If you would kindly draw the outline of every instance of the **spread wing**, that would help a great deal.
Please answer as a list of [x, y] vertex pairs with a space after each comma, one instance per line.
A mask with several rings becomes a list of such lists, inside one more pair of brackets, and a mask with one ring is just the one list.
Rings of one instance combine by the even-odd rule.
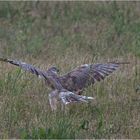
[[28, 64], [24, 62], [14, 60], [8, 59], [0, 58], [0, 61], [8, 62], [9, 63], [17, 66], [26, 71], [31, 72], [31, 73], [43, 78], [47, 81], [45, 82], [54, 89], [54, 88], [58, 89], [62, 89], [63, 88], [59, 81], [57, 80], [59, 79], [54, 79], [48, 72], [44, 71], [41, 70], [37, 68], [30, 64]]
[[8, 62], [9, 63], [17, 66], [21, 68], [26, 71], [31, 72], [31, 73], [46, 79], [47, 77], [47, 73], [46, 72], [34, 67], [33, 65], [29, 64], [28, 64], [24, 62], [13, 60], [8, 59], [0, 58], [0, 61]]
[[124, 63], [108, 63], [104, 64], [86, 64], [79, 67], [68, 73], [64, 75], [60, 76], [60, 80], [63, 87], [68, 90], [72, 92], [77, 92], [77, 94], [81, 94], [79, 93], [86, 87], [90, 85], [95, 83], [96, 81], [100, 81], [104, 79], [105, 79], [105, 77], [112, 73], [114, 71], [118, 68], [120, 64], [126, 64]]

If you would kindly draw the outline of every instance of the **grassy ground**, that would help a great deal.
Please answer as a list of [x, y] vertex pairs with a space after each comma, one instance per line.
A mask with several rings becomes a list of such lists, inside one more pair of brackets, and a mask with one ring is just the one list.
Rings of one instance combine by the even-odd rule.
[[0, 63], [0, 138], [140, 138], [140, 52], [140, 2], [0, 2], [0, 56], [21, 60], [35, 65], [44, 70], [52, 65], [56, 65], [60, 70], [62, 74], [81, 64], [112, 61], [130, 61], [129, 65], [123, 66], [111, 76], [101, 82], [87, 88], [83, 94], [96, 97], [96, 100], [87, 104], [78, 104], [68, 105], [65, 112], [60, 111], [60, 107], [56, 113], [51, 112], [48, 100], [48, 94], [50, 90], [44, 86], [44, 82], [36, 77], [17, 68], [8, 64]]

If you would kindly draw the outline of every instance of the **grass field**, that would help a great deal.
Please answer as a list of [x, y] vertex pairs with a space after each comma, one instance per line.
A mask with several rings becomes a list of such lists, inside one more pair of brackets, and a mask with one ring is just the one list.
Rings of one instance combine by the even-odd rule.
[[109, 77], [103, 81], [87, 88], [82, 95], [92, 96], [97, 99], [87, 104], [74, 104], [68, 105], [65, 111], [61, 111], [60, 107], [55, 113], [51, 111], [48, 100], [48, 93], [51, 91], [45, 86], [44, 82], [33, 75], [25, 72], [14, 66], [0, 62], [0, 138], [53, 138], [67, 138], [71, 139], [78, 138], [82, 139], [101, 138], [140, 138], [140, 2], [72, 2], [24, 2], [0, 2], [0, 57], [5, 57], [24, 61], [35, 65], [44, 70], [53, 65], [57, 66], [60, 70], [61, 75], [80, 65], [87, 63], [101, 63], [110, 61], [127, 62], [131, 63], [128, 65], [123, 65]]

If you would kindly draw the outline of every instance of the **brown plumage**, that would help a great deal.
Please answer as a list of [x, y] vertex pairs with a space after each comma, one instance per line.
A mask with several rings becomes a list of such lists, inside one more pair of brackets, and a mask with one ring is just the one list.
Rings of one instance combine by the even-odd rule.
[[43, 78], [45, 81], [47, 85], [51, 87], [53, 91], [49, 94], [50, 106], [51, 104], [52, 109], [55, 109], [56, 107], [56, 102], [57, 100], [61, 100], [64, 104], [67, 104], [71, 102], [75, 102], [82, 101], [87, 102], [88, 99], [93, 99], [92, 97], [88, 97], [80, 95], [76, 95], [79, 94], [81, 94], [84, 89], [85, 88], [90, 85], [95, 83], [96, 81], [100, 81], [110, 74], [118, 68], [120, 64], [128, 64], [126, 63], [115, 63], [115, 62], [103, 64], [86, 64], [76, 68], [66, 74], [59, 76], [58, 74], [58, 70], [56, 67], [52, 67], [47, 70], [48, 71], [43, 71], [38, 68], [37, 68], [32, 65], [28, 64], [24, 62], [13, 60], [8, 59], [0, 58], [0, 61], [8, 62], [9, 63], [17, 66], [38, 76]]
[[70, 91], [75, 92], [78, 94], [81, 94], [84, 89], [85, 88], [90, 85], [95, 83], [96, 81], [100, 81], [105, 79], [105, 77], [109, 75], [118, 68], [120, 64], [127, 64], [125, 63], [119, 63], [111, 62], [113, 63], [99, 64], [86, 64], [79, 67], [66, 74], [59, 77], [59, 79], [61, 83], [64, 88]]

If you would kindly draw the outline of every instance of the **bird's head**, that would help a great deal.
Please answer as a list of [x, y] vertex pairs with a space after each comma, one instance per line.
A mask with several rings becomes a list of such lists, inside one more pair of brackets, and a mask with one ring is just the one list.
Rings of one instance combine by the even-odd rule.
[[58, 74], [59, 72], [58, 68], [54, 67], [56, 66], [51, 66], [53, 67], [50, 67], [47, 71], [52, 74]]

